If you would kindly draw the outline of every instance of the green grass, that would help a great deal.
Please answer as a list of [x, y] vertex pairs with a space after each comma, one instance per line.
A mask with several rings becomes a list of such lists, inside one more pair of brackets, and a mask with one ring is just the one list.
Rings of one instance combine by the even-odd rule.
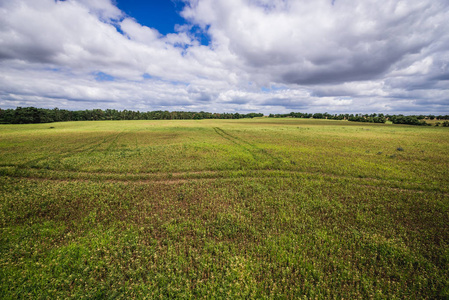
[[257, 118], [249, 120], [71, 122], [31, 125], [0, 125], [0, 295], [1, 299], [158, 298], [257, 298], [436, 299], [449, 299], [449, 130], [445, 128], [353, 123], [344, 121]]

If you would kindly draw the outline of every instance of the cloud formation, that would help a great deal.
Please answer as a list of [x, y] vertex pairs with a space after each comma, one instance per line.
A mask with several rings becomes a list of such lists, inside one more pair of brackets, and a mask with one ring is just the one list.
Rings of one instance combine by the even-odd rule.
[[[397, 0], [374, 1], [326, 0], [187, 0], [182, 14], [188, 25], [178, 26], [178, 33], [163, 35], [157, 29], [144, 26], [122, 12], [109, 0], [18, 0], [14, 1], [0, 0], [0, 108], [21, 106], [56, 107], [70, 109], [103, 108], [146, 110], [195, 110], [239, 112], [260, 111], [266, 113], [298, 111], [326, 112], [449, 113], [449, 2], [442, 0], [405, 1]], [[194, 31], [199, 29], [211, 39], [208, 46], [202, 45]]]

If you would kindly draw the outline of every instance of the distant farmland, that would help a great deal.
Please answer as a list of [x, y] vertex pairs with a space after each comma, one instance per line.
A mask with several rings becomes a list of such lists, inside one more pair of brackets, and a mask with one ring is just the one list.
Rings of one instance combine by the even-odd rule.
[[22, 125], [0, 125], [0, 294], [2, 299], [77, 298], [259, 298], [432, 299], [449, 297], [449, 128], [359, 123], [346, 121], [281, 118], [255, 118], [234, 120], [124, 121], [68, 122]]

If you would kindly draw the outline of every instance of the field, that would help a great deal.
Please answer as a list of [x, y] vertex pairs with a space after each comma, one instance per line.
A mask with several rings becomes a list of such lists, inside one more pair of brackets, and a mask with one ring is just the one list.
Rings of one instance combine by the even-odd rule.
[[171, 298], [382, 299], [449, 299], [449, 128], [419, 127], [379, 124], [364, 124], [345, 121], [255, 118], [242, 120], [70, 122], [32, 125], [0, 125], [0, 299]]

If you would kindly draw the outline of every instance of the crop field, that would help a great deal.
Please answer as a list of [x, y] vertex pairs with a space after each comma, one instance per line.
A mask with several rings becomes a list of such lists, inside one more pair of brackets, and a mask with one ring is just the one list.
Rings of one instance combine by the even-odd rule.
[[421, 127], [326, 120], [256, 118], [239, 120], [123, 121], [71, 122], [30, 125], [0, 125], [0, 299], [182, 298], [234, 299], [238, 298], [317, 299], [449, 299], [449, 128]]

